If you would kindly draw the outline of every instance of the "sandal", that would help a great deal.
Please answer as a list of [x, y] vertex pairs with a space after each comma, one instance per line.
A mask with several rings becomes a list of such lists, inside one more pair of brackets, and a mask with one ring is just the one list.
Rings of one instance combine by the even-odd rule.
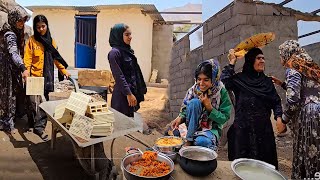
[[15, 129], [6, 129], [3, 131], [7, 134], [12, 136], [13, 135], [17, 133], [18, 131], [18, 130], [14, 128]]
[[40, 133], [34, 130], [34, 133], [37, 135], [45, 142], [49, 140], [48, 136], [49, 135], [44, 132]]

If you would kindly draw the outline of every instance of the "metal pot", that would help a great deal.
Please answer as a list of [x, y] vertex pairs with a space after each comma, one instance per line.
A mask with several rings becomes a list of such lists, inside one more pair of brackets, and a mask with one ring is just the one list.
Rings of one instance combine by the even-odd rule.
[[148, 180], [152, 179], [163, 180], [167, 180], [170, 178], [171, 174], [174, 169], [174, 164], [172, 160], [168, 157], [162, 154], [158, 154], [157, 159], [159, 161], [167, 163], [170, 167], [170, 172], [167, 174], [163, 176], [157, 177], [152, 177], [140, 176], [130, 172], [129, 170], [131, 162], [134, 162], [139, 160], [142, 159], [142, 154], [138, 152], [136, 153], [130, 154], [126, 156], [122, 159], [121, 165], [121, 169], [123, 170], [125, 178], [128, 180]]
[[213, 172], [217, 167], [217, 162], [216, 157], [217, 159], [217, 153], [211, 149], [199, 146], [190, 146], [188, 147], [184, 147], [180, 149], [179, 154], [180, 156], [179, 163], [182, 169], [187, 173], [193, 176], [207, 176]]
[[160, 153], [168, 157], [174, 162], [176, 161], [177, 157], [177, 152], [175, 152], [167, 151], [163, 152], [158, 148], [154, 146], [152, 149], [158, 153]]
[[[286, 180], [285, 176], [284, 176], [274, 168], [276, 167], [272, 165], [265, 162], [253, 159], [242, 158], [234, 160], [231, 164], [231, 167], [233, 171], [237, 176], [243, 180], [251, 180], [257, 179], [258, 176], [260, 180], [268, 179], [279, 180]], [[252, 173], [252, 175], [249, 174]]]
[[[159, 138], [155, 141], [155, 145], [154, 146], [161, 152], [178, 152], [184, 143], [183, 139], [181, 137], [169, 136], [165, 136], [160, 138]], [[163, 146], [157, 145], [157, 143], [160, 139], [164, 139], [167, 138], [177, 139], [181, 140], [181, 143], [173, 146]]]

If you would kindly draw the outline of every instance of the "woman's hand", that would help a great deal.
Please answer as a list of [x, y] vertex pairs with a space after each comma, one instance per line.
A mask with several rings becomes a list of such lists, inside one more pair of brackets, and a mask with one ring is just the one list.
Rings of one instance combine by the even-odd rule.
[[271, 76], [273, 83], [279, 85], [277, 86], [281, 86], [283, 82], [279, 79], [273, 76]]
[[22, 73], [22, 77], [26, 83], [27, 77], [31, 76], [30, 75], [28, 70], [26, 70]]
[[128, 95], [127, 96], [128, 103], [130, 107], [133, 107], [137, 105], [137, 101], [136, 97], [132, 94]]
[[213, 108], [210, 100], [207, 95], [208, 94], [202, 94], [199, 96], [201, 103], [202, 101], [203, 106], [205, 107], [207, 111], [211, 112], [211, 111]]
[[277, 130], [279, 134], [282, 133], [286, 132], [286, 125], [282, 123], [282, 119], [283, 118], [279, 117], [278, 116], [276, 124]]
[[234, 49], [230, 49], [229, 52], [228, 57], [227, 55], [230, 64], [233, 65], [235, 65], [237, 61], [237, 58], [235, 54], [235, 50]]
[[172, 121], [171, 126], [172, 130], [179, 128], [178, 127], [182, 122], [182, 118], [181, 117], [177, 117], [176, 119]]

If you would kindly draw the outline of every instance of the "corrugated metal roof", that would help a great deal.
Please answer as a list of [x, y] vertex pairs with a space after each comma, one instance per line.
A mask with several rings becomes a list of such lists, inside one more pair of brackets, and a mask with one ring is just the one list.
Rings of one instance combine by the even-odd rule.
[[153, 12], [152, 14], [150, 13], [149, 15], [153, 20], [158, 21], [164, 21], [163, 17], [161, 15], [157, 9], [153, 4], [120, 4], [118, 5], [107, 5], [87, 6], [26, 6], [26, 8], [32, 11], [37, 10], [55, 9], [66, 10], [72, 10], [86, 12], [94, 12], [107, 9], [118, 9], [135, 8], [139, 8], [143, 11], [148, 11]]

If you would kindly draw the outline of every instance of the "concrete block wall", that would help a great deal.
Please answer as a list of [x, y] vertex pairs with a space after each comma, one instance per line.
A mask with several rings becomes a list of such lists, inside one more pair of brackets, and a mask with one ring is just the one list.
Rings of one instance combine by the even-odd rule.
[[170, 116], [173, 118], [177, 117], [180, 110], [181, 105], [188, 89], [195, 83], [194, 76], [194, 71], [196, 67], [202, 60], [202, 47], [197, 48], [190, 52], [190, 43], [189, 38], [190, 37], [186, 36], [174, 44], [172, 51], [171, 58], [172, 60], [170, 64], [169, 71], [169, 96], [170, 112]]
[[171, 54], [173, 43], [173, 25], [155, 24], [153, 26], [153, 35], [152, 52], [152, 56], [151, 71], [156, 68], [158, 71], [158, 76], [156, 82], [161, 82], [161, 79], [168, 79], [169, 77], [169, 67], [171, 59]]
[[[203, 23], [203, 47], [190, 52], [189, 37], [185, 37], [173, 45], [170, 67], [169, 88], [170, 112], [173, 117], [177, 117], [182, 100], [187, 90], [194, 82], [193, 78], [190, 78], [190, 74], [184, 76], [182, 70], [192, 74], [197, 64], [204, 59], [214, 58], [218, 59], [222, 67], [228, 64], [227, 56], [227, 52], [243, 40], [255, 34], [263, 32], [274, 32], [276, 35], [276, 39], [262, 50], [266, 58], [266, 74], [276, 76], [283, 80], [284, 78], [284, 69], [280, 64], [278, 46], [286, 40], [298, 38], [298, 33], [297, 22], [294, 16], [286, 8], [274, 7], [278, 5], [259, 2], [244, 2], [240, 0], [236, 0]], [[244, 62], [244, 58], [237, 63], [236, 70], [241, 71]], [[282, 99], [284, 99], [285, 92], [281, 89], [277, 88]]]
[[[266, 58], [266, 74], [275, 76], [284, 79], [284, 69], [280, 64], [278, 46], [286, 40], [291, 39], [298, 39], [298, 33], [297, 22], [294, 16], [292, 16], [290, 12], [285, 9], [274, 8], [277, 5], [260, 2], [245, 2], [237, 0], [207, 20], [204, 25], [204, 34], [203, 55], [204, 59], [215, 58], [219, 60], [222, 67], [228, 64], [227, 54], [229, 50], [234, 47], [243, 40], [257, 33], [270, 32], [274, 32], [276, 35], [276, 39], [271, 43], [262, 49]], [[240, 71], [242, 68], [244, 60], [240, 60], [235, 68]], [[280, 96], [284, 99], [284, 91], [277, 87]]]

